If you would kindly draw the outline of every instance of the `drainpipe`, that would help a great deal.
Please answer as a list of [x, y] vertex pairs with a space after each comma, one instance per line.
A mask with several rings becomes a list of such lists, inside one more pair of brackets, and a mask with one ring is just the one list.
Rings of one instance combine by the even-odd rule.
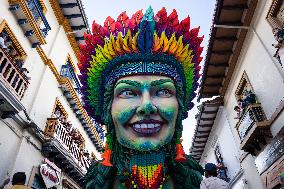
[[279, 68], [278, 63], [275, 62], [275, 58], [270, 53], [268, 49], [263, 41], [257, 32], [254, 27], [250, 26], [236, 26], [226, 25], [222, 25], [214, 24], [214, 27], [218, 28], [222, 28], [237, 29], [244, 29], [249, 31], [253, 31], [252, 32], [257, 38], [261, 44], [265, 51], [268, 55], [271, 60], [274, 64], [276, 66], [277, 70], [282, 77], [283, 80], [284, 77], [284, 73], [283, 73], [281, 68]]

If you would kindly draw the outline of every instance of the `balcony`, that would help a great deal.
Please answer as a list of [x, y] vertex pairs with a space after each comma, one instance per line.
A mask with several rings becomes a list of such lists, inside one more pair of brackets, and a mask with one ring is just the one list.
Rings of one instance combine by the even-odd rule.
[[7, 54], [4, 50], [0, 48], [0, 75], [1, 79], [8, 89], [14, 93], [20, 100], [22, 99], [29, 84], [27, 76], [23, 74], [23, 71], [17, 66], [13, 60], [9, 58]]
[[82, 147], [74, 138], [70, 133], [72, 133], [70, 129], [59, 120], [59, 118], [47, 118], [47, 124], [45, 130], [45, 134], [51, 138], [43, 146], [43, 152], [48, 158], [53, 160], [61, 169], [65, 170], [70, 177], [74, 179], [77, 183], [81, 185], [83, 180], [83, 177], [86, 173], [88, 168], [91, 163], [91, 159], [85, 155], [84, 156], [84, 151]]
[[49, 30], [51, 30], [51, 29], [44, 14], [42, 10], [42, 8], [38, 1], [39, 0], [28, 0], [24, 1], [20, 0], [11, 0], [9, 1], [10, 5], [10, 10], [15, 16], [18, 20], [18, 23], [22, 28], [24, 32], [26, 37], [28, 38], [31, 43], [33, 48], [37, 47], [38, 45], [42, 45], [46, 43], [45, 38], [47, 35]]
[[[60, 83], [61, 85], [60, 87], [62, 91], [64, 96], [65, 96], [71, 107], [87, 133], [98, 151], [100, 152], [103, 150], [103, 146], [102, 141], [104, 140], [101, 140], [103, 134], [103, 130], [98, 130], [95, 125], [94, 122], [88, 115], [82, 107], [83, 107], [83, 103], [80, 97], [81, 95], [80, 88], [80, 84], [76, 75], [70, 63], [65, 64], [67, 65], [62, 65], [61, 71], [60, 72], [61, 78], [62, 78]], [[97, 137], [95, 134], [98, 133]], [[95, 130], [96, 132], [93, 131]]]
[[29, 84], [28, 79], [23, 73], [23, 72], [15, 63], [6, 53], [3, 49], [0, 48], [0, 106], [1, 118], [3, 119], [10, 118], [16, 114], [17, 113], [24, 109], [24, 107], [21, 101]]
[[261, 148], [260, 144], [265, 145], [266, 143], [266, 138], [271, 136], [270, 129], [270, 125], [267, 123], [265, 114], [261, 106], [261, 104], [257, 103], [253, 103], [255, 104], [250, 104], [246, 107], [239, 120], [236, 126], [241, 142], [241, 149], [253, 155], [257, 155], [255, 150], [261, 150]]

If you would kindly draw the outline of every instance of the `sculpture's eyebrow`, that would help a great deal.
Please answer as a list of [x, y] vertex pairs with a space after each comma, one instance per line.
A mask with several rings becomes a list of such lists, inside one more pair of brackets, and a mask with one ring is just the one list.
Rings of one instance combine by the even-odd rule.
[[140, 82], [129, 80], [121, 80], [117, 82], [115, 86], [116, 89], [117, 85], [121, 84], [122, 83], [123, 83], [137, 87], [142, 87], [142, 84]]
[[150, 85], [153, 86], [155, 86], [163, 84], [169, 82], [173, 84], [174, 84], [172, 80], [170, 79], [160, 79], [158, 80], [152, 81]]

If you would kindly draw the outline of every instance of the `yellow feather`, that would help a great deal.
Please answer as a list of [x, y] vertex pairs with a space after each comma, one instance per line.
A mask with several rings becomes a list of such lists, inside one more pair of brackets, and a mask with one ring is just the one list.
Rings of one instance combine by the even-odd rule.
[[177, 43], [178, 48], [177, 49], [175, 53], [175, 57], [178, 57], [181, 53], [183, 48], [183, 44], [182, 40], [183, 36], [180, 36]]
[[129, 53], [131, 52], [131, 49], [129, 48], [128, 41], [130, 34], [130, 32], [129, 29], [126, 35], [123, 40], [123, 45], [122, 46], [124, 50], [125, 51]]
[[116, 55], [112, 47], [112, 43], [106, 39], [105, 40], [104, 51], [108, 52], [108, 54], [109, 54], [113, 57], [117, 56]]
[[104, 50], [99, 44], [98, 48], [101, 53], [107, 60], [111, 60], [112, 58], [112, 56], [106, 51], [104, 51]]
[[122, 37], [121, 32], [119, 32], [117, 38], [115, 42], [115, 46], [114, 46], [116, 50], [119, 54], [123, 54], [124, 52], [121, 46], [123, 45], [123, 41]]
[[162, 32], [161, 39], [160, 41], [164, 42], [163, 43], [163, 47], [162, 52], [164, 52], [164, 53], [168, 51], [169, 45], [169, 41], [166, 35], [165, 36], [165, 32]]
[[175, 33], [173, 33], [169, 41], [169, 48], [168, 53], [170, 54], [174, 54], [175, 50], [176, 52], [177, 47], [177, 43], [175, 35]]
[[177, 58], [178, 58], [178, 61], [183, 62], [187, 56], [188, 55], [188, 51], [189, 45], [188, 43], [183, 49], [181, 53]]
[[132, 43], [132, 49], [134, 53], [137, 53], [138, 52], [137, 47], [137, 40], [139, 32], [137, 32], [133, 38]]
[[154, 39], [153, 52], [155, 52], [160, 51], [158, 50], [162, 47], [161, 46], [160, 40], [156, 32], [154, 32]]
[[119, 54], [121, 53], [117, 52], [116, 47], [116, 43], [113, 35], [111, 33], [110, 37], [110, 41], [112, 45], [112, 47], [116, 55], [121, 55]]

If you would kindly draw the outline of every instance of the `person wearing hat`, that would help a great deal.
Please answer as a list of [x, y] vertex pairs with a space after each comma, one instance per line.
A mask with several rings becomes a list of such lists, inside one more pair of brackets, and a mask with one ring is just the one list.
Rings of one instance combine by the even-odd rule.
[[106, 144], [102, 157], [103, 161], [95, 162], [89, 168], [84, 181], [84, 189], [96, 189], [123, 188], [150, 189], [170, 188], [181, 189], [198, 189], [202, 179], [203, 169], [192, 157], [185, 154], [181, 142], [181, 138], [183, 127], [181, 121], [187, 117], [187, 113], [194, 105], [192, 101], [195, 96], [198, 82], [202, 48], [200, 46], [203, 37], [198, 37], [199, 28], [190, 29], [189, 17], [179, 22], [177, 13], [174, 9], [168, 16], [165, 8], [161, 9], [155, 16], [151, 6], [144, 15], [142, 10], [136, 12], [132, 17], [128, 17], [125, 12], [121, 13], [116, 21], [108, 16], [103, 26], [94, 22], [92, 28], [94, 34], [85, 34], [85, 44], [80, 46], [82, 52], [79, 65], [80, 73], [79, 78], [82, 84], [81, 89], [86, 110], [97, 122], [107, 127]]
[[13, 186], [9, 189], [32, 189], [26, 186], [25, 185], [26, 180], [26, 176], [25, 172], [16, 172], [13, 176], [12, 180], [12, 184]]
[[204, 170], [205, 172], [205, 176], [206, 178], [202, 180], [201, 184], [200, 185], [200, 189], [229, 189], [229, 184], [225, 181], [217, 177], [217, 168], [215, 164], [211, 163], [207, 163]]

